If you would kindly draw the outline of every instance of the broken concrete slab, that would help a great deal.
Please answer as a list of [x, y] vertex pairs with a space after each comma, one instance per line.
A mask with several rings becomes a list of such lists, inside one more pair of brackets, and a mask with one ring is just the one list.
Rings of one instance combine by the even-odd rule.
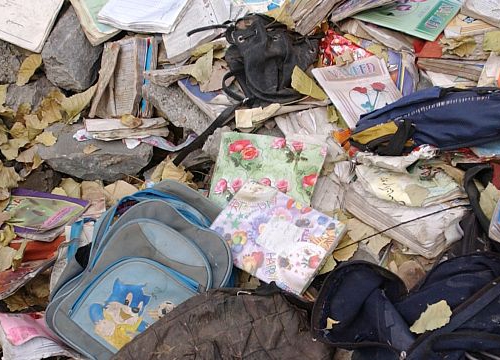
[[86, 90], [96, 80], [103, 46], [99, 46], [93, 47], [86, 37], [82, 29], [74, 9], [70, 6], [61, 16], [47, 40], [41, 53], [47, 77], [53, 84], [64, 89], [79, 92]]
[[202, 149], [211, 159], [215, 161], [217, 159], [223, 134], [232, 131], [230, 127], [225, 126], [215, 130], [213, 134], [208, 137], [203, 146]]
[[192, 102], [186, 94], [181, 90], [177, 84], [166, 87], [160, 86], [152, 83], [148, 83], [142, 87], [143, 96], [160, 112], [160, 115], [169, 120], [174, 126], [192, 130], [197, 134], [201, 134], [212, 122], [206, 114], [200, 110], [198, 106]]
[[42, 166], [36, 169], [30, 173], [24, 181], [19, 183], [19, 187], [32, 190], [43, 192], [50, 192], [60, 183], [61, 179], [61, 175], [46, 166], [42, 165]]
[[17, 74], [19, 69], [22, 62], [22, 50], [11, 44], [4, 41], [0, 40], [0, 84], [11, 83], [15, 83], [17, 78]]
[[[153, 147], [148, 144], [142, 144], [133, 149], [129, 149], [120, 141], [112, 141], [108, 142], [95, 140], [91, 140], [83, 142], [76, 141], [73, 136], [79, 129], [83, 128], [83, 124], [66, 125], [57, 123], [47, 128], [47, 131], [51, 131], [59, 137], [55, 145], [48, 147], [39, 144], [39, 155], [44, 160], [55, 170], [85, 180], [95, 180], [114, 181], [122, 179], [128, 175], [136, 175], [148, 164], [152, 157], [153, 153]], [[89, 143], [101, 149], [90, 154], [83, 154], [84, 149]]]
[[33, 112], [37, 110], [42, 100], [53, 90], [59, 89], [53, 85], [46, 77], [42, 76], [37, 80], [22, 86], [18, 86], [14, 84], [9, 85], [6, 98], [6, 105], [16, 111], [19, 106], [23, 103], [31, 104]]

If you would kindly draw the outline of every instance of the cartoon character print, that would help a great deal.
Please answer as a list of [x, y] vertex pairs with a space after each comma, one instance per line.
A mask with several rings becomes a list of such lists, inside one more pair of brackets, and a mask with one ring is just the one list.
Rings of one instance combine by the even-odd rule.
[[94, 331], [111, 345], [118, 350], [133, 339], [139, 333], [145, 330], [149, 325], [144, 321], [142, 316], [151, 297], [143, 292], [144, 285], [123, 284], [118, 278], [114, 283], [112, 292], [107, 300], [102, 304], [95, 303], [91, 305], [89, 311], [91, 320], [94, 324]]
[[153, 310], [148, 311], [148, 315], [155, 321], [156, 321], [162, 318], [174, 309], [176, 305], [170, 301], [163, 301], [157, 308]]

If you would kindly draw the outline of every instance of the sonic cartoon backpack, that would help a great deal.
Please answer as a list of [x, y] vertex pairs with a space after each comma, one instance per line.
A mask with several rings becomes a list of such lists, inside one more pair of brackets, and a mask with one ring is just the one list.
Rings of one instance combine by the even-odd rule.
[[[199, 193], [179, 183], [168, 180], [124, 198], [102, 215], [95, 226], [87, 263], [78, 260], [78, 251], [68, 251], [68, 264], [54, 287], [46, 313], [46, 321], [49, 328], [67, 344], [86, 356], [95, 359], [108, 359], [122, 347], [164, 315], [186, 300], [209, 289], [223, 287], [228, 283], [231, 274], [232, 262], [230, 248], [220, 236], [208, 228], [221, 210]], [[78, 223], [71, 237], [77, 238]]]

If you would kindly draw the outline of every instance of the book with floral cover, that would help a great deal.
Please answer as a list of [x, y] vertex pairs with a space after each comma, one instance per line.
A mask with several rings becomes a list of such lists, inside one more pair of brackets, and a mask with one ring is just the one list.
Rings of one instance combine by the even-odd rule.
[[284, 193], [288, 193], [293, 198], [309, 205], [318, 176], [322, 168], [326, 154], [326, 143], [312, 142], [312, 139], [300, 135], [284, 138], [252, 134], [230, 132], [223, 135], [214, 173], [209, 197], [219, 205], [223, 207], [242, 186], [248, 180], [254, 180], [263, 184], [273, 186]]
[[346, 226], [336, 218], [329, 217], [294, 199], [272, 187], [249, 180], [237, 193], [210, 227], [220, 234], [230, 245], [235, 266], [268, 283], [273, 281], [282, 289], [300, 295], [305, 291], [327, 258], [338, 244], [346, 230]]
[[341, 113], [348, 126], [354, 128], [361, 115], [383, 107], [401, 98], [401, 94], [392, 80], [384, 61], [374, 56], [355, 61], [348, 65], [342, 66], [332, 66], [313, 69], [312, 72], [317, 81], [323, 88], [335, 106]]

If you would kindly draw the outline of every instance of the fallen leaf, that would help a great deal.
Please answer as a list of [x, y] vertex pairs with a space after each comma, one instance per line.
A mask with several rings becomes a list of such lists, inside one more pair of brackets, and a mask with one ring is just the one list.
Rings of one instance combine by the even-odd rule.
[[16, 238], [16, 234], [15, 233], [12, 225], [8, 224], [1, 230], [0, 231], [0, 239], [1, 245], [6, 246], [14, 239]]
[[30, 141], [32, 140], [38, 135], [43, 132], [43, 130], [48, 126], [48, 122], [40, 121], [37, 115], [33, 114], [29, 114], [31, 115], [25, 115], [24, 118], [26, 127], [28, 131], [28, 137]]
[[216, 60], [213, 65], [211, 75], [209, 80], [200, 84], [200, 90], [203, 92], [207, 92], [216, 91], [222, 89], [223, 78], [228, 71], [227, 65], [226, 61]]
[[35, 142], [40, 143], [46, 146], [51, 146], [55, 144], [57, 140], [57, 139], [53, 134], [51, 131], [44, 131], [43, 133], [39, 135], [35, 138]]
[[13, 160], [17, 157], [19, 153], [19, 149], [26, 145], [30, 141], [26, 138], [20, 138], [18, 139], [11, 139], [5, 144], [0, 145], [0, 150], [7, 160]]
[[442, 300], [432, 305], [428, 305], [427, 308], [420, 316], [410, 328], [410, 331], [417, 334], [421, 334], [427, 331], [431, 331], [442, 327], [449, 323], [452, 313], [451, 309], [445, 300]]
[[[10, 198], [10, 193], [8, 189], [6, 188], [0, 187], [0, 202], [6, 200]], [[3, 209], [0, 209], [0, 211], [3, 211]], [[1, 227], [1, 223], [0, 225]]]
[[64, 110], [67, 116], [66, 121], [68, 124], [72, 123], [78, 119], [79, 115], [89, 104], [97, 88], [97, 84], [88, 89], [84, 92], [76, 94], [68, 98], [64, 98], [61, 102], [62, 109]]
[[26, 285], [26, 289], [28, 293], [39, 299], [45, 299], [49, 296], [50, 292], [49, 284], [50, 280], [50, 275], [46, 273], [42, 273], [31, 281]]
[[17, 77], [16, 85], [21, 86], [25, 85], [38, 68], [42, 63], [42, 58], [40, 54], [32, 54], [25, 59], [22, 63], [19, 70]]
[[38, 149], [38, 146], [36, 145], [22, 152], [17, 156], [16, 161], [23, 163], [32, 163], [34, 162], [34, 158], [37, 153]]
[[286, 0], [279, 7], [264, 13], [268, 16], [273, 17], [277, 21], [281, 23], [286, 25], [288, 29], [293, 30], [295, 27], [295, 23], [292, 16], [291, 17], [292, 4], [290, 0]]
[[209, 52], [211, 50], [215, 51], [219, 51], [225, 49], [226, 45], [225, 41], [217, 40], [219, 41], [214, 41], [202, 44], [198, 46], [193, 50], [192, 49], [191, 56], [193, 57], [198, 58]]
[[2, 107], [5, 103], [6, 99], [7, 91], [9, 85], [7, 84], [3, 84], [1, 85], [0, 86], [0, 107]]
[[304, 95], [311, 96], [311, 97], [319, 100], [323, 100], [327, 99], [326, 93], [317, 85], [315, 81], [311, 78], [302, 70], [296, 65], [292, 74], [292, 87], [300, 93]]
[[180, 74], [190, 75], [196, 79], [200, 83], [207, 82], [210, 78], [212, 70], [213, 56], [213, 48], [204, 55], [199, 58], [194, 64], [185, 66], [180, 69]]
[[498, 53], [500, 53], [500, 31], [492, 31], [485, 34], [483, 42], [483, 50], [486, 51], [490, 51]]
[[28, 131], [26, 127], [23, 123], [19, 122], [15, 122], [9, 131], [11, 136], [14, 138], [28, 138]]
[[31, 104], [27, 103], [23, 103], [19, 105], [15, 114], [15, 121], [20, 121], [18, 122], [24, 123], [24, 116], [30, 114], [31, 110]]
[[63, 188], [59, 187], [55, 187], [51, 192], [51, 194], [63, 196], [68, 196]]
[[12, 267], [12, 261], [16, 253], [16, 250], [10, 247], [6, 246], [2, 246], [1, 248], [0, 246], [0, 272], [4, 271]]
[[38, 115], [42, 122], [50, 124], [62, 120], [62, 116], [61, 111], [62, 110], [61, 103], [65, 98], [64, 94], [63, 94], [58, 90], [54, 90], [49, 93], [47, 97], [43, 99], [37, 111], [37, 115]]
[[88, 155], [101, 149], [92, 144], [89, 144], [85, 146], [83, 150], [83, 153]]
[[15, 171], [14, 167], [5, 167], [1, 161], [0, 163], [0, 183], [2, 188], [6, 188], [9, 189], [17, 187], [18, 183], [18, 182], [22, 180], [20, 176]]
[[107, 205], [111, 206], [115, 203], [120, 199], [128, 195], [131, 195], [139, 190], [134, 186], [122, 180], [119, 180], [115, 182], [105, 187], [104, 187], [106, 198]]
[[177, 167], [170, 158], [167, 158], [158, 165], [155, 169], [151, 177], [151, 181], [157, 182], [168, 179], [175, 180], [179, 182], [183, 183], [191, 187], [196, 188], [196, 185], [192, 182], [193, 174], [185, 170], [184, 166], [180, 165]]
[[272, 117], [277, 111], [281, 109], [281, 105], [277, 103], [273, 103], [263, 108], [259, 107], [247, 109], [239, 109], [235, 111], [235, 117], [236, 127], [240, 129], [250, 129], [268, 119]]
[[81, 184], [71, 178], [63, 178], [60, 184], [60, 187], [64, 190], [67, 195], [67, 196], [75, 198], [81, 198]]
[[120, 120], [121, 124], [128, 127], [129, 128], [136, 128], [142, 125], [142, 119], [139, 118], [129, 114], [127, 114], [122, 116], [121, 116]]
[[326, 329], [325, 327], [326, 330], [330, 330], [334, 327], [333, 326], [340, 323], [341, 322], [330, 318], [329, 316], [327, 319]]
[[17, 251], [16, 250], [12, 261], [12, 267], [13, 271], [15, 271], [21, 266], [24, 255], [25, 250], [28, 242], [28, 239], [24, 239], [21, 245]]
[[36, 306], [46, 307], [48, 302], [49, 286], [49, 278], [43, 273], [36, 277], [25, 286], [20, 289], [12, 295], [3, 300], [11, 312], [15, 312], [25, 310], [31, 307]]
[[9, 131], [4, 125], [0, 123], [0, 145], [1, 145], [8, 142], [8, 135]]
[[385, 60], [386, 64], [388, 64], [388, 48], [380, 44], [374, 43], [372, 44], [366, 48], [367, 51], [373, 54], [379, 58]]
[[326, 261], [325, 263], [321, 269], [318, 274], [321, 275], [327, 273], [331, 271], [335, 268], [337, 264], [333, 256], [328, 256]]
[[2, 212], [4, 211], [0, 212], [0, 226], [2, 226], [4, 222], [5, 222], [11, 218], [11, 214], [8, 212]]
[[340, 261], [346, 261], [350, 259], [358, 249], [358, 243], [356, 243], [348, 236], [350, 235], [345, 235], [342, 240], [338, 245], [336, 249], [338, 249], [333, 252], [333, 256], [335, 260]]

